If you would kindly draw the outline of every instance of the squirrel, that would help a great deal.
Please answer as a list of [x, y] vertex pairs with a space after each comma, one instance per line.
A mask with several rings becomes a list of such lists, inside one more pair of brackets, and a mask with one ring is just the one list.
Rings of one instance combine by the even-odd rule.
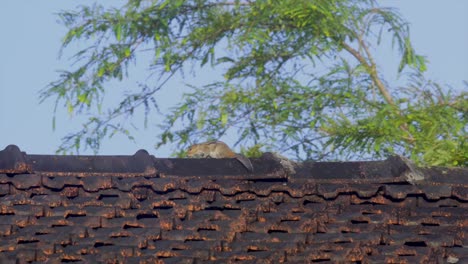
[[253, 172], [253, 166], [250, 160], [246, 157], [240, 154], [235, 153], [230, 149], [228, 145], [221, 141], [209, 141], [207, 142], [193, 145], [188, 148], [187, 152], [187, 156], [190, 158], [236, 158], [249, 172]]

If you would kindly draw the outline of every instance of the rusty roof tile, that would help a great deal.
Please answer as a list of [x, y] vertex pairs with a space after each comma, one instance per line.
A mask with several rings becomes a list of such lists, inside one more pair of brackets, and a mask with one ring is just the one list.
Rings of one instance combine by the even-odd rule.
[[73, 262], [178, 263], [209, 262], [215, 263], [238, 262], [248, 263], [309, 262], [418, 263], [444, 262], [461, 263], [468, 260], [467, 246], [468, 242], [468, 194], [467, 169], [429, 168], [417, 168], [404, 159], [396, 157], [374, 162], [355, 162], [303, 163], [296, 168], [296, 174], [291, 175], [267, 155], [252, 161], [256, 170], [249, 174], [235, 161], [228, 159], [158, 159], [141, 150], [132, 156], [68, 156], [28, 155], [12, 145], [0, 152], [0, 263], [46, 262], [51, 263]]
[[41, 183], [41, 178], [39, 175], [29, 174], [19, 174], [15, 175], [14, 180], [13, 182], [13, 179], [14, 178], [9, 175], [0, 173], [0, 184], [12, 184], [14, 185], [16, 189], [28, 189], [32, 187], [39, 186]]
[[464, 186], [456, 186], [452, 187], [452, 196], [453, 196], [463, 201], [468, 201], [468, 189], [466, 186], [466, 182]]

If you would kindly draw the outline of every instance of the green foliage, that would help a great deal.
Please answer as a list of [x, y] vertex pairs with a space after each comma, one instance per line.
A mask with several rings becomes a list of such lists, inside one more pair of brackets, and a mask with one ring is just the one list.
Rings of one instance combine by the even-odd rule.
[[246, 148], [242, 148], [240, 153], [247, 157], [254, 158], [258, 158], [262, 156], [263, 155], [263, 151], [260, 149], [264, 146], [260, 144], [257, 144], [247, 149]]
[[[403, 154], [424, 165], [467, 166], [467, 141], [466, 93], [452, 92], [424, 79], [422, 74], [427, 68], [425, 58], [417, 54], [411, 44], [408, 26], [396, 10], [378, 7], [374, 0], [288, 0], [230, 1], [184, 0], [148, 1], [129, 0], [121, 9], [105, 9], [101, 6], [83, 7], [74, 12], [61, 12], [60, 17], [69, 30], [63, 41], [64, 47], [74, 42], [88, 41], [89, 45], [74, 56], [78, 67], [72, 71], [66, 71], [41, 94], [42, 99], [56, 96], [56, 104], [63, 102], [70, 114], [97, 111], [82, 130], [65, 138], [60, 150], [79, 149], [84, 146], [97, 150], [102, 139], [115, 133], [123, 133], [131, 137], [122, 119], [129, 117], [140, 107], [145, 108], [145, 116], [158, 107], [155, 95], [173, 75], [188, 66], [197, 69], [209, 66], [224, 69], [224, 81], [191, 88], [180, 103], [174, 106], [160, 125], [162, 131], [156, 146], [175, 143], [179, 151], [194, 141], [217, 139], [236, 133], [238, 145], [251, 146], [242, 150], [248, 156], [260, 156], [262, 148], [281, 152], [299, 159], [312, 159], [377, 158], [396, 153]], [[106, 114], [101, 114], [102, 100], [106, 85], [113, 80], [121, 80], [127, 76], [131, 63], [136, 63], [141, 56], [151, 57], [150, 73], [161, 77], [151, 86], [144, 85], [141, 90], [127, 95], [121, 103]], [[381, 43], [384, 34], [389, 34], [401, 57], [398, 73], [410, 73], [407, 87], [394, 88], [387, 85], [371, 51]]]
[[[466, 115], [468, 108], [468, 94], [464, 93], [455, 96], [444, 92], [434, 83], [424, 83], [422, 76], [416, 75], [413, 80], [414, 87], [400, 89], [401, 95], [406, 93], [407, 97], [399, 100], [401, 112], [387, 105], [380, 108], [371, 116], [351, 121], [346, 116], [330, 121], [324, 129], [330, 137], [329, 144], [336, 146], [342, 152], [347, 152], [351, 149], [357, 152], [372, 153], [378, 157], [383, 157], [393, 153], [398, 153], [409, 156], [413, 160], [420, 164], [455, 166], [468, 166], [468, 146], [466, 145], [468, 116]], [[402, 125], [407, 125], [407, 131], [401, 129]], [[405, 98], [416, 98], [411, 100]]]

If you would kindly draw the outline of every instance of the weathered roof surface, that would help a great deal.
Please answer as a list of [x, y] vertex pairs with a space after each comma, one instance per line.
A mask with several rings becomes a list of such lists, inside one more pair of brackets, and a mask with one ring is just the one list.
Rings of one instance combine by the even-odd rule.
[[233, 263], [311, 263], [315, 262], [348, 263], [468, 263], [468, 169], [429, 168], [425, 169], [415, 168], [403, 159], [396, 157], [383, 161], [363, 162], [309, 162], [297, 167], [295, 175], [288, 175], [278, 161], [268, 156], [252, 160], [255, 169], [254, 173], [248, 173], [238, 161], [227, 159], [158, 159], [141, 150], [132, 156], [67, 156], [28, 155], [14, 146], [10, 146], [0, 153], [0, 263], [70, 262], [139, 263]]

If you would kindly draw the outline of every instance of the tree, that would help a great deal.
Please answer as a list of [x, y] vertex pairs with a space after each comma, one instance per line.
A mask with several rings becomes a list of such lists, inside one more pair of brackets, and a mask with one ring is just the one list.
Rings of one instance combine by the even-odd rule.
[[[174, 74], [188, 69], [203, 71], [209, 66], [224, 70], [224, 79], [201, 87], [191, 87], [192, 92], [185, 94], [182, 102], [176, 105], [161, 124], [162, 132], [157, 147], [171, 143], [182, 149], [194, 141], [209, 139], [219, 139], [229, 133], [238, 135], [236, 144], [247, 146], [243, 151], [251, 156], [258, 155], [259, 149], [280, 151], [294, 158], [319, 160], [356, 157], [367, 158], [379, 158], [394, 153], [409, 156], [419, 164], [430, 165], [466, 166], [468, 158], [467, 135], [467, 93], [455, 92], [425, 79], [426, 59], [415, 53], [410, 40], [408, 25], [395, 9], [378, 7], [374, 0], [277, 0], [239, 1], [177, 0], [155, 1], [130, 0], [120, 9], [105, 9], [101, 6], [82, 6], [76, 11], [60, 12], [60, 19], [69, 30], [63, 42], [64, 48], [71, 43], [87, 40], [88, 45], [74, 56], [77, 68], [64, 72], [41, 93], [41, 100], [56, 97], [56, 106], [63, 102], [70, 113], [98, 112], [85, 123], [82, 130], [65, 137], [59, 151], [78, 150], [84, 146], [98, 150], [101, 139], [118, 132], [125, 133], [131, 138], [131, 134], [121, 121], [134, 113], [137, 108], [144, 108], [146, 117], [151, 110], [158, 110], [157, 93]], [[154, 85], [140, 85], [141, 90], [128, 94], [123, 101], [105, 114], [100, 113], [103, 95], [109, 82], [126, 78], [131, 64], [143, 57], [151, 57], [149, 73], [160, 77]], [[408, 80], [408, 86], [401, 88], [389, 87], [371, 51], [385, 39], [390, 39], [397, 48], [401, 61], [398, 72]]]

